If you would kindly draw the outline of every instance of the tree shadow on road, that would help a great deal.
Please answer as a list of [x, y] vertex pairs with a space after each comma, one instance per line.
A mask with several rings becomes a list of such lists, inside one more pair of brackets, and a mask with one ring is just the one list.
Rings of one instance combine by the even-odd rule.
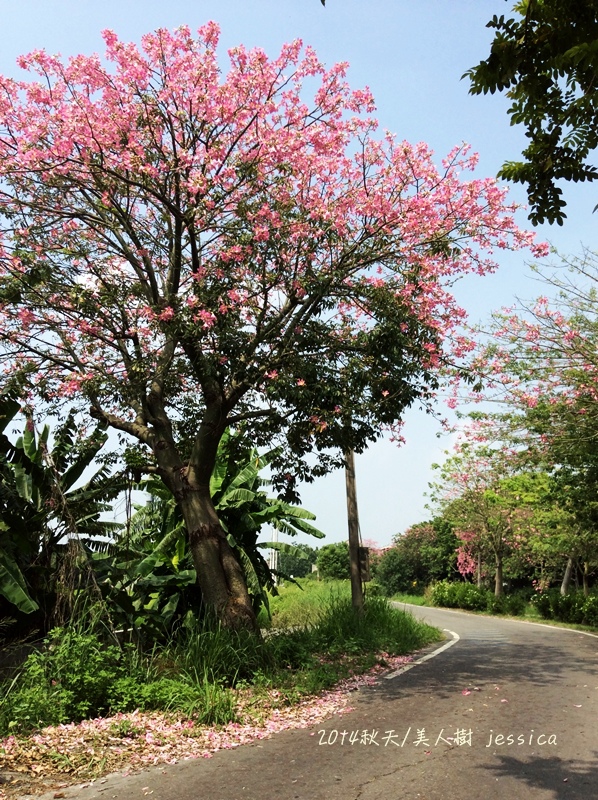
[[489, 770], [497, 778], [514, 778], [522, 783], [522, 795], [524, 790], [524, 783], [528, 790], [540, 789], [554, 792], [554, 800], [590, 800], [598, 795], [598, 752], [595, 752], [593, 761], [577, 761], [573, 763], [557, 757], [532, 757], [521, 759], [506, 755], [497, 755], [498, 763], [487, 765], [479, 769]]
[[[562, 686], [567, 673], [571, 674], [571, 660], [565, 649], [533, 644], [493, 644], [464, 641], [445, 653], [403, 674], [396, 680], [382, 679], [374, 691], [376, 697], [386, 696], [390, 699], [406, 694], [412, 695], [420, 690], [427, 695], [432, 694], [439, 698], [446, 697], [469, 687], [476, 686], [484, 688], [513, 682], [532, 684], [537, 687], [545, 687], [557, 684]], [[598, 663], [589, 659], [576, 662], [575, 668], [584, 674], [584, 682], [592, 683], [598, 675]]]

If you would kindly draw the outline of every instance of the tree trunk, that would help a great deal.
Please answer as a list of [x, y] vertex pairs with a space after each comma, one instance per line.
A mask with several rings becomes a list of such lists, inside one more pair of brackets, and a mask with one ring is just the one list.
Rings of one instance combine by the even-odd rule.
[[153, 417], [152, 424], [155, 430], [151, 445], [158, 464], [158, 474], [172, 493], [183, 517], [203, 602], [225, 627], [259, 632], [256, 617], [249, 596], [244, 572], [220, 524], [210, 493], [210, 481], [216, 460], [218, 445], [226, 427], [226, 412], [222, 406], [222, 397], [214, 390], [201, 422], [188, 460], [183, 462], [173, 436], [172, 425], [166, 413], [159, 385], [148, 398], [148, 406]]
[[477, 586], [480, 590], [482, 587], [482, 576], [481, 557], [481, 553], [479, 550], [477, 557]]
[[496, 554], [495, 561], [496, 565], [495, 576], [495, 596], [499, 597], [503, 595], [503, 570], [502, 557]]
[[567, 595], [569, 590], [573, 574], [573, 570], [575, 562], [575, 560], [571, 555], [568, 559], [565, 571], [560, 589], [560, 594], [563, 596]]
[[363, 615], [364, 603], [359, 561], [359, 528], [355, 478], [354, 452], [349, 448], [345, 453], [346, 467], [345, 471], [348, 521], [348, 536], [350, 560], [350, 569], [352, 604], [354, 609], [358, 615]]
[[588, 561], [584, 561], [583, 571], [582, 575], [583, 583], [583, 592], [585, 597], [589, 597], [589, 565]]
[[188, 533], [190, 547], [203, 600], [207, 607], [213, 610], [217, 617], [225, 627], [236, 629], [246, 629], [258, 632], [258, 625], [248, 592], [244, 574], [232, 548], [228, 542], [219, 521], [210, 496], [209, 487], [193, 487], [187, 486], [181, 492], [179, 501]]

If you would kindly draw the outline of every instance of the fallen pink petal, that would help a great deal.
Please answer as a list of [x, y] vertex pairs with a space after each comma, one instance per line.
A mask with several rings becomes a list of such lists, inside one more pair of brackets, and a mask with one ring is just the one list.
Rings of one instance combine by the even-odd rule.
[[[207, 727], [164, 713], [135, 711], [102, 718], [44, 728], [41, 732], [28, 737], [9, 736], [1, 742], [3, 769], [18, 772], [33, 773], [49, 778], [57, 774], [56, 755], [64, 756], [72, 766], [67, 770], [71, 775], [122, 770], [123, 777], [150, 765], [173, 764], [181, 760], [212, 757], [213, 753], [268, 738], [283, 730], [311, 727], [330, 717], [343, 715], [351, 711], [350, 694], [359, 688], [376, 685], [382, 675], [412, 661], [412, 656], [389, 656], [384, 653], [384, 666], [377, 664], [366, 673], [346, 678], [330, 690], [302, 699], [296, 705], [264, 709], [264, 716], [257, 721], [245, 711], [243, 690], [237, 692], [239, 720], [220, 727]], [[116, 736], [114, 728], [133, 722], [138, 732], [133, 736]], [[268, 696], [275, 703], [279, 692], [274, 690]]]

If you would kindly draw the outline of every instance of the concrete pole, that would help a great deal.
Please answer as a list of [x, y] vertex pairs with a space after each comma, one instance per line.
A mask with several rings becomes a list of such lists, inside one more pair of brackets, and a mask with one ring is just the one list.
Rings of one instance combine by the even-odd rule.
[[345, 454], [346, 469], [345, 467], [347, 503], [349, 549], [352, 603], [355, 610], [358, 614], [363, 613], [363, 595], [359, 562], [359, 526], [355, 476], [354, 453], [352, 449], [346, 449]]
[[[269, 552], [268, 564], [269, 570], [277, 570], [278, 568], [279, 555], [278, 550], [272, 548]], [[279, 533], [277, 529], [273, 528], [271, 541], [278, 543], [279, 539]], [[274, 584], [278, 586], [278, 577], [273, 575]]]

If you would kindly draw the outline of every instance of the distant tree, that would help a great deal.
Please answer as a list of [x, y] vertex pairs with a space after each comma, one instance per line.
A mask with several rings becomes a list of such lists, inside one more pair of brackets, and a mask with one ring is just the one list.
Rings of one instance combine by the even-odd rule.
[[[461, 540], [457, 558], [457, 567], [462, 575], [476, 574], [479, 586], [484, 566], [490, 561], [494, 570], [495, 596], [502, 596], [505, 564], [507, 558], [521, 546], [521, 540], [529, 531], [532, 524], [528, 507], [522, 501], [520, 483], [524, 476], [517, 475], [520, 465], [517, 453], [508, 448], [498, 446], [493, 442], [480, 442], [479, 426], [472, 426], [457, 443], [453, 452], [440, 467], [441, 480], [433, 486], [433, 496], [444, 519], [451, 523], [457, 536]], [[528, 480], [534, 482], [538, 476], [531, 475]]]
[[343, 542], [328, 544], [319, 549], [317, 556], [316, 563], [320, 577], [327, 579], [335, 579], [339, 580], [348, 579], [350, 575], [349, 547], [347, 542]]
[[485, 399], [498, 401], [503, 412], [489, 416], [490, 424], [500, 431], [499, 436], [525, 456], [529, 468], [550, 474], [552, 505], [571, 518], [571, 524], [555, 526], [561, 533], [552, 537], [553, 559], [547, 542], [545, 550], [548, 563], [560, 557], [561, 567], [570, 562], [562, 589], [566, 590], [573, 565], [580, 564], [586, 591], [589, 578], [598, 566], [598, 360], [598, 256], [587, 249], [580, 257], [565, 261], [557, 270], [537, 272], [553, 299], [543, 296], [531, 303], [495, 313], [472, 363], [472, 369], [483, 378]]
[[389, 597], [395, 594], [407, 592], [416, 593], [417, 589], [413, 585], [413, 581], [412, 572], [408, 563], [400, 549], [396, 546], [388, 549], [381, 557], [376, 567], [375, 578], [376, 582], [380, 585], [384, 593]]
[[376, 568], [376, 580], [389, 596], [399, 592], [420, 593], [431, 582], [453, 577], [456, 571], [456, 552], [459, 542], [450, 523], [442, 518], [436, 518], [430, 521], [417, 524], [411, 527], [404, 533], [394, 537], [394, 546], [383, 553]]
[[503, 92], [513, 101], [508, 113], [512, 124], [524, 125], [529, 144], [523, 152], [524, 161], [506, 161], [499, 173], [500, 177], [527, 185], [531, 209], [530, 218], [534, 223], [551, 222], [563, 223], [565, 202], [556, 181], [592, 181], [598, 177], [598, 170], [590, 159], [598, 144], [598, 0], [522, 0], [514, 5], [515, 17], [494, 16], [487, 26], [496, 30], [489, 57], [464, 74], [471, 79], [471, 94]]
[[316, 562], [318, 553], [317, 549], [306, 544], [298, 544], [294, 546], [293, 550], [299, 552], [288, 552], [280, 551], [278, 561], [278, 571], [287, 575], [296, 578], [304, 577], [312, 573], [312, 567]]

